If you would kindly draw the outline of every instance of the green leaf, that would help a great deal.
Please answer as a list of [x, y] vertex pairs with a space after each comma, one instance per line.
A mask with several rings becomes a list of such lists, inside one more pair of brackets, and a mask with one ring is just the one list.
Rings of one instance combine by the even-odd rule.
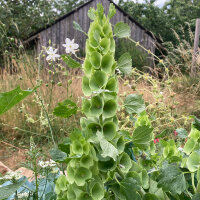
[[187, 131], [183, 128], [179, 128], [177, 129], [176, 130], [177, 134], [178, 132], [178, 137], [179, 137], [184, 139], [188, 137], [188, 135]]
[[132, 59], [129, 53], [123, 53], [125, 54], [121, 55], [118, 61], [118, 65], [117, 65], [119, 70], [124, 74], [126, 75], [130, 75], [132, 72]]
[[5, 186], [0, 187], [0, 200], [3, 200], [8, 198], [18, 190], [27, 180], [28, 179], [25, 179], [20, 181], [16, 183], [15, 183]]
[[186, 143], [184, 147], [184, 152], [188, 155], [192, 152], [196, 145], [196, 141], [192, 138], [190, 138]]
[[136, 144], [146, 144], [152, 140], [153, 138], [153, 133], [152, 135], [153, 130], [154, 129], [149, 126], [139, 126], [134, 130], [133, 135], [133, 143]]
[[130, 37], [131, 31], [129, 25], [123, 22], [118, 22], [114, 27], [114, 33], [116, 37], [121, 38]]
[[73, 21], [73, 27], [74, 29], [79, 31], [85, 33], [78, 23], [75, 21]]
[[131, 114], [135, 113], [133, 114], [138, 114], [142, 113], [145, 109], [145, 106], [144, 101], [141, 95], [133, 94], [128, 95], [125, 99], [124, 104], [124, 105], [127, 113]]
[[67, 139], [66, 137], [62, 143], [58, 145], [58, 148], [62, 151], [68, 154], [69, 156], [70, 152], [70, 148], [71, 140], [68, 136]]
[[200, 198], [200, 193], [196, 193], [198, 194], [193, 195], [192, 200], [199, 200]]
[[98, 131], [97, 133], [97, 137], [100, 143], [100, 146], [102, 150], [101, 156], [105, 158], [106, 157], [108, 156], [109, 157], [113, 158], [115, 161], [118, 155], [118, 150], [109, 142], [105, 139], [102, 133]]
[[174, 194], [180, 194], [186, 190], [187, 188], [186, 184], [187, 185], [184, 175], [180, 169], [175, 165], [168, 165], [168, 166], [160, 170], [160, 174], [158, 178], [158, 187], [162, 187], [162, 189], [166, 192], [170, 192]]
[[57, 104], [59, 105], [55, 108], [54, 109], [53, 114], [58, 117], [67, 118], [71, 117], [74, 114], [76, 114], [78, 108], [75, 102], [72, 101], [68, 99], [67, 99], [64, 101]]
[[154, 194], [146, 193], [143, 198], [143, 200], [159, 200], [159, 198]]
[[66, 63], [68, 67], [75, 68], [81, 67], [81, 64], [75, 60], [73, 59], [68, 55], [61, 55], [62, 60]]
[[64, 152], [58, 149], [54, 149], [56, 148], [52, 149], [49, 151], [52, 158], [52, 160], [59, 162], [61, 162], [65, 161], [66, 157], [67, 159], [67, 154]]
[[140, 200], [142, 199], [138, 193], [136, 192], [141, 190], [140, 189], [140, 188], [137, 183], [135, 179], [134, 181], [134, 179], [130, 177], [128, 178], [123, 179], [120, 183], [120, 190], [124, 195], [126, 198], [126, 200], [132, 200], [134, 196], [134, 200]]
[[4, 113], [10, 109], [26, 97], [31, 94], [34, 90], [21, 90], [21, 88], [19, 86], [13, 90], [9, 91], [10, 92], [0, 93], [0, 115]]
[[196, 152], [193, 152], [189, 157], [187, 160], [187, 163], [186, 164], [188, 168], [190, 171], [190, 172], [194, 172], [197, 171], [200, 165], [200, 154]]
[[111, 3], [109, 8], [108, 17], [110, 19], [116, 14], [116, 10], [114, 5]]

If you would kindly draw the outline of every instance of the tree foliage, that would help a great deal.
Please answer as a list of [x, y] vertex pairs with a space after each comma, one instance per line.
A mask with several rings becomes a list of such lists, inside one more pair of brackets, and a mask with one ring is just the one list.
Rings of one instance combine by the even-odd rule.
[[154, 33], [157, 37], [161, 37], [165, 41], [171, 41], [175, 44], [177, 42], [176, 38], [171, 30], [172, 28], [179, 34], [181, 31], [181, 29], [185, 29], [186, 25], [185, 22], [189, 22], [193, 27], [194, 30], [195, 19], [199, 17], [200, 11], [200, 1], [196, 0], [170, 0], [165, 3], [162, 8], [155, 6], [156, 0], [146, 0], [145, 3], [140, 3], [129, 0], [128, 1], [120, 0], [119, 5], [137, 21], [143, 25], [146, 28]]

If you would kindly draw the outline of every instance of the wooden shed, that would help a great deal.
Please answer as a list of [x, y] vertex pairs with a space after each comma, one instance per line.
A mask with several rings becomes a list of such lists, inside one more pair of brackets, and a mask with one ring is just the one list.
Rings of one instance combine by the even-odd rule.
[[140, 42], [145, 48], [155, 53], [155, 49], [157, 40], [150, 31], [146, 30], [142, 25], [135, 21], [132, 17], [127, 14], [117, 5], [110, 0], [90, 0], [84, 4], [56, 20], [53, 24], [47, 26], [31, 36], [26, 42], [35, 41], [37, 53], [39, 54], [41, 52], [42, 46], [49, 47], [49, 40], [53, 44], [58, 48], [58, 53], [61, 54], [65, 53], [65, 48], [61, 45], [65, 43], [65, 38], [75, 39], [75, 42], [79, 44], [80, 49], [84, 49], [84, 47], [86, 40], [86, 36], [82, 33], [78, 31], [73, 29], [73, 21], [76, 21], [82, 28], [86, 32], [88, 31], [90, 24], [90, 20], [87, 14], [90, 7], [96, 8], [98, 3], [102, 3], [102, 4], [107, 14], [109, 7], [110, 3], [114, 4], [116, 8], [116, 15], [110, 20], [113, 25], [120, 21], [127, 23], [131, 28], [131, 38], [135, 40]]

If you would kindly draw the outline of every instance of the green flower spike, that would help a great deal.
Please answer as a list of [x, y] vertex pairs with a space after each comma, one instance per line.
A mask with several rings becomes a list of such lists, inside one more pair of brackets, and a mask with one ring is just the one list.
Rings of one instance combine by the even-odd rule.
[[[118, 81], [115, 72], [116, 67], [119, 67], [114, 57], [115, 53], [115, 42], [112, 29], [112, 24], [108, 21], [116, 14], [115, 6], [111, 4], [107, 17], [104, 13], [104, 7], [99, 3], [96, 10], [91, 8], [88, 13], [89, 18], [93, 21], [88, 32], [88, 38], [86, 42], [86, 57], [82, 67], [85, 74], [82, 80], [82, 89], [85, 96], [90, 97], [82, 100], [82, 112], [86, 116], [80, 119], [81, 131], [70, 135], [70, 149], [69, 158], [67, 158], [67, 173], [66, 180], [62, 181], [58, 179], [56, 189], [58, 196], [58, 200], [110, 200], [119, 199], [127, 200], [133, 197], [132, 183], [137, 181], [133, 178], [125, 175], [134, 168], [133, 163], [128, 154], [124, 152], [125, 144], [124, 137], [120, 134], [116, 115], [118, 107], [117, 97], [118, 87]], [[130, 33], [129, 28], [121, 22], [114, 28], [115, 34], [120, 37], [127, 37]], [[64, 184], [66, 184], [64, 191], [60, 190], [59, 187]], [[127, 185], [130, 193], [125, 191]], [[125, 28], [125, 30], [121, 30], [121, 27]]]

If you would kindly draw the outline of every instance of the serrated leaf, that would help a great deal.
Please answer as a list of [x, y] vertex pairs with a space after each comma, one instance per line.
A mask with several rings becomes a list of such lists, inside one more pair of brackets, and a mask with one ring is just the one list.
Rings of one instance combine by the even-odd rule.
[[66, 63], [68, 67], [75, 68], [81, 67], [81, 64], [75, 60], [73, 59], [68, 55], [61, 55], [62, 60]]
[[73, 21], [73, 27], [74, 29], [84, 33], [83, 29], [81, 28], [79, 24], [75, 21]]
[[180, 194], [186, 190], [187, 188], [187, 186], [185, 178], [183, 172], [175, 165], [168, 165], [168, 166], [160, 170], [160, 174], [158, 178], [158, 187], [162, 187], [162, 189], [166, 192], [170, 192], [174, 194]]
[[141, 95], [133, 94], [128, 95], [125, 99], [124, 104], [126, 112], [130, 114], [138, 114], [142, 113], [145, 109], [145, 106], [144, 101]]
[[109, 8], [108, 17], [110, 19], [116, 14], [116, 10], [114, 5], [111, 3]]
[[65, 161], [66, 157], [67, 159], [67, 154], [64, 152], [58, 149], [54, 148], [55, 149], [52, 149], [49, 151], [52, 158], [52, 160], [59, 162], [61, 162]]
[[152, 128], [149, 126], [139, 126], [134, 130], [133, 135], [133, 143], [136, 144], [146, 144], [152, 140], [153, 136], [152, 131], [153, 133], [153, 128]]
[[134, 196], [134, 200], [142, 200], [142, 199], [138, 193], [137, 191], [140, 191], [140, 187], [138, 186], [137, 181], [130, 177], [128, 178], [123, 179], [120, 183], [120, 190], [124, 196], [125, 196], [127, 200], [132, 200]]
[[125, 53], [119, 58], [118, 62], [118, 66], [117, 64], [119, 70], [124, 74], [126, 75], [130, 75], [132, 72], [132, 59], [129, 53]]
[[22, 100], [32, 93], [35, 90], [21, 90], [21, 88], [19, 86], [13, 90], [9, 91], [10, 92], [0, 93], [0, 115], [4, 113], [10, 109]]
[[116, 37], [121, 38], [130, 37], [131, 31], [129, 25], [123, 22], [118, 22], [114, 27], [114, 33]]
[[27, 180], [28, 179], [23, 179], [25, 180], [22, 180], [16, 183], [5, 186], [0, 187], [0, 200], [6, 199], [8, 198], [18, 190]]
[[53, 114], [58, 117], [67, 118], [71, 117], [74, 114], [76, 114], [78, 108], [75, 102], [72, 101], [68, 99], [67, 99], [64, 101], [57, 104], [59, 105], [55, 108], [54, 109]]
[[200, 198], [200, 193], [197, 193], [193, 195], [192, 200], [199, 200]]
[[104, 157], [110, 157], [114, 159], [115, 161], [118, 155], [118, 150], [109, 142], [105, 139], [102, 133], [98, 131], [97, 133], [97, 137], [100, 143], [100, 146], [102, 150], [101, 156]]

